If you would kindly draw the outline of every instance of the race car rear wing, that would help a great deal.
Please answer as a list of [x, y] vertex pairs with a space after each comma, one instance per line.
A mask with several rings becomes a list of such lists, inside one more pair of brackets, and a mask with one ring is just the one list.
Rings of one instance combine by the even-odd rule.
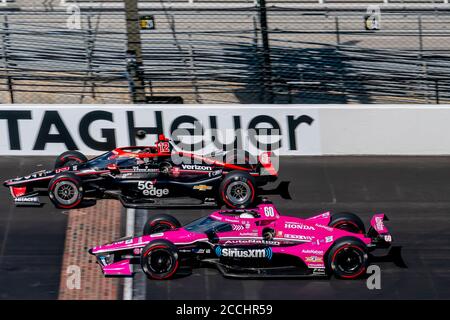
[[271, 151], [267, 151], [262, 153], [258, 156], [258, 161], [260, 165], [260, 175], [263, 175], [278, 176], [278, 173], [272, 160], [273, 154]]
[[370, 222], [370, 228], [368, 232], [367, 231], [367, 236], [372, 239], [372, 244], [378, 247], [389, 247], [392, 242], [392, 237], [389, 231], [383, 222], [389, 220], [385, 214], [375, 214], [372, 218]]

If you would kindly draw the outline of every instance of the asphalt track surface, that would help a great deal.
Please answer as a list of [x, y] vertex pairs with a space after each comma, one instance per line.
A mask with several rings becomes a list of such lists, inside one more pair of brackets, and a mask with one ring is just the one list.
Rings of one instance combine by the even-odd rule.
[[[390, 218], [388, 225], [392, 232], [396, 246], [402, 246], [402, 256], [408, 268], [401, 268], [390, 262], [376, 262], [381, 268], [381, 290], [368, 290], [365, 280], [346, 281], [334, 279], [272, 280], [242, 280], [224, 279], [215, 268], [195, 269], [192, 275], [168, 281], [147, 281], [140, 273], [134, 280], [135, 297], [151, 299], [303, 299], [397, 299], [406, 298], [419, 299], [450, 298], [450, 161], [450, 157], [289, 157], [281, 160], [280, 180], [291, 181], [290, 190], [293, 200], [283, 200], [276, 196], [271, 197], [282, 214], [305, 217], [325, 210], [340, 211], [352, 211], [359, 214], [367, 224], [372, 213], [385, 212]], [[57, 299], [67, 219], [67, 214], [47, 203], [41, 208], [15, 208], [12, 204], [8, 190], [1, 187], [0, 199], [0, 299]], [[53, 166], [51, 157], [0, 157], [0, 180]], [[184, 223], [212, 212], [211, 210], [172, 209], [168, 210], [152, 210], [151, 213], [171, 213]]]
[[[41, 208], [24, 207], [16, 208], [12, 202], [9, 190], [1, 186], [0, 197], [0, 299], [57, 299], [58, 295], [60, 276], [67, 221], [67, 212], [56, 209], [51, 205], [46, 205]], [[51, 168], [54, 164], [54, 157], [8, 157], [2, 156], [0, 160], [0, 178], [1, 182], [9, 178], [23, 175], [46, 168]]]

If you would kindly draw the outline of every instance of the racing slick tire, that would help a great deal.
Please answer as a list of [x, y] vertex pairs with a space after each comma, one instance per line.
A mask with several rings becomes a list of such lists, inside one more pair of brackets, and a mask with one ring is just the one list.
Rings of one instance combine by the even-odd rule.
[[149, 279], [164, 280], [173, 277], [179, 268], [179, 257], [177, 247], [169, 241], [163, 240], [156, 240], [146, 245], [142, 251], [141, 256], [141, 266], [143, 271]]
[[326, 261], [328, 270], [338, 278], [343, 279], [355, 279], [365, 274], [367, 268], [369, 263], [367, 249], [366, 245], [358, 239], [349, 237], [338, 239], [328, 253]]
[[84, 162], [88, 161], [87, 157], [80, 152], [76, 151], [66, 151], [57, 157], [55, 161], [55, 169], [56, 169], [67, 166], [72, 166], [78, 164], [84, 163]]
[[76, 175], [69, 173], [62, 173], [56, 175], [51, 179], [49, 183], [48, 190], [49, 198], [57, 208], [66, 209], [70, 209], [75, 207], [80, 204], [83, 199], [84, 191], [81, 180]]
[[180, 228], [181, 224], [176, 218], [170, 215], [164, 214], [159, 214], [150, 217], [147, 221], [144, 227], [143, 231], [143, 235], [148, 235], [162, 232], [174, 229]]
[[255, 182], [254, 178], [245, 172], [237, 171], [229, 172], [221, 183], [219, 189], [219, 200], [224, 202], [227, 207], [232, 208], [245, 208], [249, 207], [254, 203], [256, 196]]
[[364, 224], [360, 218], [356, 214], [348, 212], [337, 213], [332, 215], [328, 226], [350, 232], [355, 233], [365, 234], [365, 228]]

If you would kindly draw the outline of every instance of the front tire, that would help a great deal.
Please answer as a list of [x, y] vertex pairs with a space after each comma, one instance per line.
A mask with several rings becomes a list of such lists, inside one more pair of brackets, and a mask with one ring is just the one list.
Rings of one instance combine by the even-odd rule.
[[232, 208], [245, 208], [249, 207], [254, 203], [256, 195], [255, 183], [254, 178], [245, 172], [237, 171], [233, 171], [228, 173], [225, 178], [220, 185], [219, 189], [220, 199], [225, 203], [227, 207]]
[[327, 255], [327, 267], [337, 278], [346, 279], [354, 279], [363, 275], [368, 267], [368, 258], [367, 249], [364, 243], [357, 239], [353, 238], [342, 238], [336, 242]]
[[176, 229], [181, 227], [181, 223], [174, 217], [170, 215], [164, 214], [159, 214], [150, 217], [147, 221], [144, 227], [143, 231], [143, 235], [148, 235], [156, 233], [164, 232], [170, 230]]
[[141, 257], [141, 267], [146, 276], [151, 279], [162, 280], [169, 279], [175, 275], [179, 267], [179, 259], [177, 247], [168, 241], [162, 240], [157, 240], [150, 243], [142, 250]]
[[71, 166], [83, 163], [88, 161], [87, 157], [83, 154], [81, 152], [75, 151], [71, 150], [73, 151], [67, 151], [58, 156], [55, 161], [55, 169], [62, 168], [62, 167]]
[[66, 209], [71, 209], [75, 207], [80, 204], [83, 199], [84, 191], [81, 180], [75, 175], [70, 173], [62, 173], [56, 175], [51, 179], [49, 183], [48, 190], [49, 198], [57, 208]]

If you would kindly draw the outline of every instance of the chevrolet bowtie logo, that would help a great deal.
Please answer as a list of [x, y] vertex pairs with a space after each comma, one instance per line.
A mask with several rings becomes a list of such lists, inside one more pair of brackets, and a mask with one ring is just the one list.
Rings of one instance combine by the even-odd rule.
[[212, 188], [211, 186], [205, 185], [197, 185], [193, 187], [193, 189], [201, 191], [211, 190]]

